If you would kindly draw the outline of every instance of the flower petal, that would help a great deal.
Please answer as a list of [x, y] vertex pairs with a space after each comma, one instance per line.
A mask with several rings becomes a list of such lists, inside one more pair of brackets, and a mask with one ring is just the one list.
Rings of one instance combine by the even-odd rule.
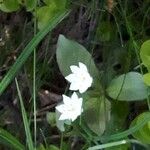
[[79, 66], [82, 71], [88, 72], [86, 65], [81, 62], [79, 62]]
[[69, 88], [70, 90], [74, 90], [75, 91], [79, 89], [79, 84], [77, 83], [71, 83], [70, 87]]
[[74, 92], [71, 97], [71, 100], [75, 101], [78, 100], [78, 94], [77, 96], [76, 92]]
[[57, 106], [56, 105], [56, 109], [61, 113], [65, 112], [64, 111], [64, 104], [62, 104]]
[[77, 115], [73, 115], [71, 118], [72, 121], [76, 120], [78, 116]]
[[68, 119], [68, 115], [64, 114], [61, 114], [59, 118], [59, 120], [64, 120]]
[[80, 93], [84, 93], [88, 88], [87, 86], [83, 86], [81, 87], [80, 87], [79, 91]]
[[80, 68], [74, 65], [73, 65], [71, 66], [70, 67], [71, 71], [74, 73], [78, 72]]
[[71, 74], [67, 76], [64, 78], [70, 82], [74, 82], [76, 78], [77, 77], [73, 74]]
[[71, 98], [65, 95], [62, 95], [64, 104], [65, 104], [69, 103], [71, 99], [69, 99]]

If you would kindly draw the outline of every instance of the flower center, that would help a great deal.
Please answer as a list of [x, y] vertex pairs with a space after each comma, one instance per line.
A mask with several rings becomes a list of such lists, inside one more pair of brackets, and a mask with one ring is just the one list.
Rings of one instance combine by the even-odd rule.
[[75, 110], [75, 106], [74, 108], [72, 104], [70, 104], [70, 107], [68, 109], [69, 112], [74, 112]]
[[81, 77], [81, 81], [85, 81], [86, 78], [84, 74], [80, 74], [82, 75], [79, 77]]

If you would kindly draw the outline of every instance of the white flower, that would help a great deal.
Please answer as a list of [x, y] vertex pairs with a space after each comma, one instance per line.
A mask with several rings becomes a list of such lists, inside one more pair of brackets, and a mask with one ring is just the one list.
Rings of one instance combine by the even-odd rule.
[[83, 63], [79, 62], [79, 67], [74, 65], [71, 65], [70, 68], [72, 72], [71, 74], [65, 77], [65, 79], [69, 81], [71, 84], [69, 89], [72, 90], [77, 91], [75, 90], [79, 90], [80, 93], [84, 93], [92, 84], [93, 80], [88, 71], [86, 66]]
[[63, 104], [61, 104], [57, 106], [56, 105], [56, 109], [61, 113], [59, 120], [65, 120], [67, 119], [73, 121], [81, 114], [83, 110], [82, 107], [82, 103], [83, 99], [82, 98], [78, 98], [77, 94], [74, 92], [71, 97], [72, 98], [65, 96], [67, 95], [63, 95]]

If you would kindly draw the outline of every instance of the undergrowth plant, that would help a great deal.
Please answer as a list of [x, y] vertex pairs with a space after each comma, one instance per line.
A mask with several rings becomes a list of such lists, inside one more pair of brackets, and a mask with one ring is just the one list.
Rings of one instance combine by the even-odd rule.
[[[150, 150], [150, 101], [149, 97], [150, 89], [150, 42], [149, 38], [150, 34], [149, 20], [150, 2], [147, 0], [131, 1], [127, 0], [123, 1], [119, 0], [79, 0], [75, 1], [69, 0], [0, 0], [0, 8], [2, 16], [6, 15], [11, 16], [9, 21], [18, 20], [13, 18], [14, 14], [23, 14], [20, 18], [25, 15], [27, 17], [22, 26], [12, 27], [0, 25], [2, 32], [2, 37], [0, 37], [0, 99], [3, 105], [8, 107], [0, 116], [2, 117], [0, 121], [0, 142], [9, 149], [26, 150], [24, 149], [35, 150], [125, 150], [133, 149]], [[13, 120], [17, 116], [21, 118], [19, 123], [15, 122], [8, 124], [7, 115], [13, 113]], [[19, 52], [13, 51], [20, 43], [22, 44]], [[4, 18], [4, 24], [7, 24], [9, 17]], [[13, 60], [9, 55], [13, 53]], [[21, 32], [23, 36], [19, 38]], [[27, 38], [32, 36], [31, 40]]]

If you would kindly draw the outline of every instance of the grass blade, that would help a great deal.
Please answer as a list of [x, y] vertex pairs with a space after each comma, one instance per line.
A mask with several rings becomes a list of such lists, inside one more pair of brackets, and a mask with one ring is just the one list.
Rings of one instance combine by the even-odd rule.
[[0, 143], [1, 143], [9, 147], [14, 149], [15, 150], [25, 150], [25, 147], [12, 135], [7, 131], [1, 128], [0, 129]]
[[17, 79], [15, 79], [17, 90], [20, 102], [21, 109], [22, 113], [23, 121], [25, 130], [27, 141], [27, 143], [29, 150], [34, 150], [33, 141], [32, 142], [31, 132], [29, 126], [29, 122], [28, 121], [26, 112], [24, 106], [21, 94], [18, 83]]
[[0, 83], [0, 95], [1, 95], [13, 79], [14, 78], [16, 74], [22, 66], [33, 51], [34, 49], [45, 36], [46, 34], [56, 27], [56, 25], [62, 21], [69, 13], [69, 11], [65, 10], [64, 12], [60, 12], [58, 13], [53, 17], [45, 28], [37, 33], [34, 37], [28, 44], [20, 55], [17, 59], [16, 61], [5, 76]]

